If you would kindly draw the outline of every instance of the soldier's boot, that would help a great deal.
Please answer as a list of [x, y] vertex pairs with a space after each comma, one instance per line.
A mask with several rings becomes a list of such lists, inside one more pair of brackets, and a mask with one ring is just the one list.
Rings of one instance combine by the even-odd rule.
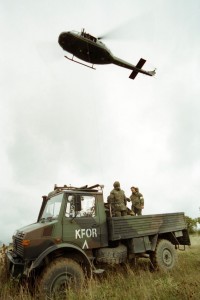
[[131, 209], [127, 208], [127, 215], [135, 216], [135, 214]]

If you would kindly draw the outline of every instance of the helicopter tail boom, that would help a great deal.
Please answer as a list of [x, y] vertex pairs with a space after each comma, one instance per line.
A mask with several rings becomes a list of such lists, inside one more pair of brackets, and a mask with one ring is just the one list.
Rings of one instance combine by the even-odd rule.
[[134, 71], [130, 74], [129, 78], [131, 79], [135, 79], [135, 78], [140, 71], [144, 64], [145, 64], [146, 60], [145, 60], [142, 58], [141, 58], [135, 67], [135, 68], [140, 70], [136, 71], [138, 70], [132, 70]]

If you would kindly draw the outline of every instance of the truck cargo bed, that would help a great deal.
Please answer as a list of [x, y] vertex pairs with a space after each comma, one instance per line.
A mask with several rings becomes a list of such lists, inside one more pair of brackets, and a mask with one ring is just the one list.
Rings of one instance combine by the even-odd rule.
[[150, 215], [134, 216], [112, 217], [107, 218], [109, 233], [109, 240], [112, 241], [131, 238], [140, 237], [148, 235], [153, 235], [158, 233], [160, 234], [169, 232], [173, 232], [185, 229], [188, 229], [185, 220], [184, 213], [179, 212], [177, 213], [158, 214]]

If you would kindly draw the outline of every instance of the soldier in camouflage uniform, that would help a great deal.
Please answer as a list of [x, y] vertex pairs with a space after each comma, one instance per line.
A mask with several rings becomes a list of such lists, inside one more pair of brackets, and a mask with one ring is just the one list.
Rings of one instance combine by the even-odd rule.
[[113, 183], [114, 189], [111, 191], [109, 196], [108, 197], [108, 203], [112, 204], [111, 205], [111, 207], [114, 213], [114, 216], [118, 217], [121, 216], [126, 216], [127, 214], [127, 210], [126, 203], [127, 199], [123, 190], [121, 190], [120, 185], [121, 184], [117, 181]]
[[144, 207], [144, 200], [143, 196], [139, 191], [139, 189], [135, 187], [131, 187], [132, 195], [131, 194], [130, 199], [132, 203], [132, 209], [136, 216], [137, 215], [142, 215], [142, 210]]

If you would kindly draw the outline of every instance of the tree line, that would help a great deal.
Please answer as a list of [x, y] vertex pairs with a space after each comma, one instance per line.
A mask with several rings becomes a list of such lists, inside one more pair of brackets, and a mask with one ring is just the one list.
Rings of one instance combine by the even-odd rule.
[[200, 233], [200, 229], [198, 229], [198, 224], [200, 224], [200, 217], [196, 218], [193, 219], [187, 216], [185, 216], [186, 221], [189, 233], [189, 234]]

